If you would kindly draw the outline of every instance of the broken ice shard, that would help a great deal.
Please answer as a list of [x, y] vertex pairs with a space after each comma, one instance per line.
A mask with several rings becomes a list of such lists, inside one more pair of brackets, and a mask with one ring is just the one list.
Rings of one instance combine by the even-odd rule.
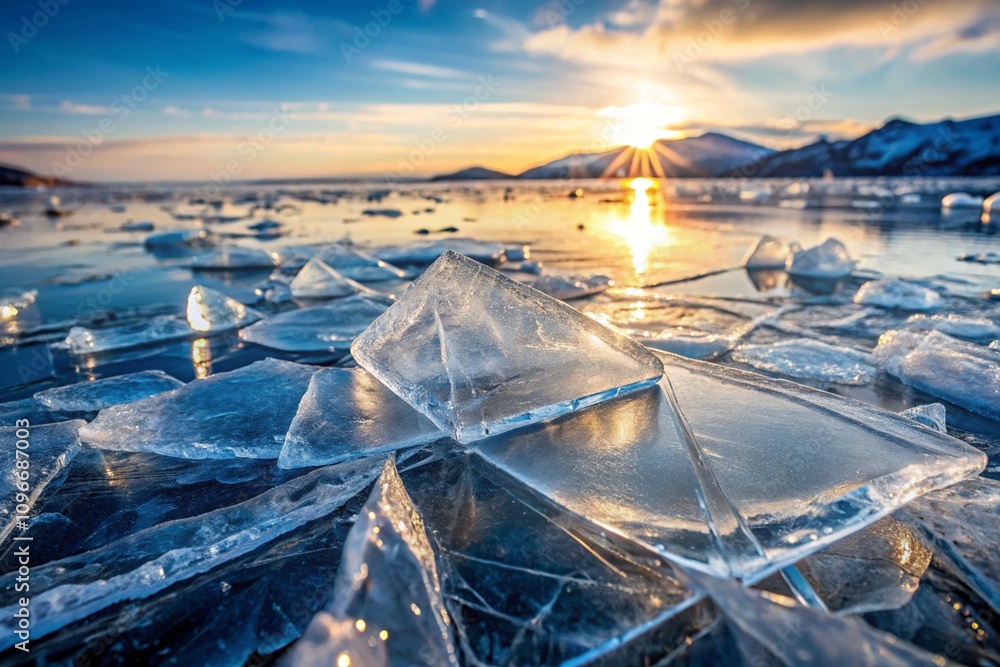
[[822, 611], [798, 605], [793, 599], [744, 588], [738, 582], [724, 581], [703, 576], [694, 576], [698, 587], [704, 589], [731, 623], [755, 640], [783, 665], [853, 665], [871, 667], [912, 667], [918, 665], [939, 667], [947, 663], [943, 657], [927, 652], [892, 635], [869, 627], [859, 619], [835, 617]]
[[939, 403], [934, 403], [914, 407], [903, 411], [899, 413], [901, 415], [939, 432], [943, 433], [947, 433], [946, 420], [946, 410], [945, 406]]
[[1000, 483], [980, 477], [957, 484], [925, 496], [910, 504], [905, 512], [917, 519], [926, 529], [937, 553], [954, 566], [966, 583], [994, 608], [1000, 614], [1000, 563], [996, 556], [1000, 543]]
[[247, 307], [243, 304], [219, 292], [199, 285], [192, 288], [188, 298], [186, 312], [188, 323], [193, 330], [200, 333], [217, 333], [246, 326], [262, 318], [261, 314]]
[[498, 243], [476, 240], [471, 238], [453, 238], [445, 240], [414, 244], [378, 249], [375, 254], [386, 261], [403, 266], [410, 265], [423, 266], [430, 265], [447, 252], [458, 253], [487, 265], [496, 266], [504, 262], [506, 258], [504, 246]]
[[460, 442], [466, 443], [566, 413], [655, 383], [663, 373], [661, 362], [642, 346], [563, 303], [512, 280], [478, 262], [448, 251], [408, 288], [398, 301], [357, 338], [350, 350], [359, 364]]
[[[333, 467], [326, 467], [301, 476], [243, 502], [189, 518], [167, 522], [141, 530], [97, 549], [32, 568], [32, 638], [40, 638], [110, 606], [129, 600], [144, 599], [256, 549], [307, 523], [331, 514], [368, 485], [378, 472], [377, 464], [369, 460]], [[2, 607], [0, 650], [12, 646], [16, 639], [13, 631], [17, 620], [13, 613], [15, 605]], [[16, 571], [0, 578], [0, 586], [12, 587]]]
[[810, 339], [798, 339], [765, 344], [745, 345], [732, 350], [731, 356], [734, 361], [747, 364], [759, 370], [780, 374], [790, 377], [850, 385], [863, 385], [873, 381], [878, 371], [872, 355], [841, 346], [837, 346]]
[[186, 321], [174, 316], [162, 315], [138, 322], [102, 329], [91, 329], [77, 326], [71, 328], [63, 344], [71, 353], [80, 355], [100, 353], [183, 339], [191, 336], [195, 333]]
[[764, 235], [750, 247], [743, 261], [743, 266], [749, 270], [784, 269], [790, 254], [797, 252], [801, 249], [798, 243], [786, 243], [768, 235]]
[[359, 293], [373, 293], [369, 289], [337, 272], [320, 259], [314, 257], [300, 270], [290, 284], [291, 293], [295, 298], [326, 299], [344, 297]]
[[0, 297], [0, 321], [12, 320], [16, 318], [19, 312], [34, 304], [37, 296], [37, 290], [33, 290], [26, 292]]
[[[78, 430], [85, 422], [78, 420], [46, 425], [29, 425], [26, 420], [19, 420], [11, 427], [0, 427], [0, 437], [4, 443], [3, 468], [0, 477], [0, 543], [4, 542], [21, 520], [30, 525], [31, 513], [19, 512], [16, 507], [22, 503], [30, 510], [41, 493], [71, 461], [80, 449]], [[25, 469], [18, 466], [16, 461], [31, 461], [27, 473], [21, 474]], [[18, 494], [26, 494], [26, 500], [22, 502], [18, 498]]]
[[354, 296], [337, 300], [329, 304], [290, 311], [267, 319], [240, 331], [241, 339], [269, 348], [291, 352], [327, 352], [348, 350], [353, 340], [387, 309], [392, 302], [388, 297]]
[[96, 411], [111, 406], [130, 402], [182, 387], [184, 383], [158, 370], [151, 370], [110, 377], [46, 390], [35, 394], [35, 398], [49, 409], [60, 412], [81, 412]]
[[932, 310], [940, 305], [942, 295], [931, 289], [895, 278], [869, 281], [860, 288], [853, 299], [856, 304], [871, 305], [889, 309], [916, 311], [925, 311]]
[[274, 267], [275, 261], [271, 254], [261, 249], [250, 248], [237, 246], [223, 246], [207, 253], [194, 258], [191, 263], [191, 268], [204, 271], [215, 270], [239, 270], [270, 269]]
[[874, 352], [876, 358], [888, 372], [914, 388], [970, 411], [995, 419], [1000, 419], [1000, 355], [990, 349], [964, 342], [936, 331], [921, 333], [899, 330], [890, 330], [882, 335]]
[[363, 369], [329, 368], [318, 371], [313, 377], [286, 435], [278, 462], [280, 467], [287, 468], [326, 465], [349, 459], [405, 448], [438, 440], [446, 436], [434, 424], [394, 394]]
[[316, 368], [286, 361], [266, 359], [239, 369], [196, 380], [178, 389], [130, 403], [104, 408], [92, 422], [81, 429], [81, 440], [100, 449], [157, 453], [178, 458], [201, 459], [248, 458], [278, 458], [285, 435]]
[[608, 289], [614, 283], [611, 279], [602, 275], [587, 276], [575, 275], [544, 274], [528, 283], [531, 287], [557, 299], [564, 300], [574, 299], [599, 293]]
[[804, 250], [799, 250], [789, 255], [786, 264], [786, 270], [789, 274], [809, 278], [819, 278], [834, 279], [843, 278], [851, 274], [856, 264], [850, 257], [845, 246], [837, 239], [829, 238], [823, 244]]
[[201, 229], [184, 230], [164, 232], [152, 235], [146, 238], [144, 242], [145, 248], [153, 250], [186, 247], [207, 247], [213, 244], [208, 231]]
[[333, 244], [324, 248], [317, 254], [316, 258], [346, 277], [359, 282], [376, 282], [401, 279], [406, 276], [405, 272], [393, 265], [362, 252], [341, 244]]
[[642, 542], [674, 560], [722, 577], [757, 578], [858, 530], [919, 495], [978, 473], [985, 465], [985, 455], [955, 439], [918, 427], [894, 414], [799, 385], [715, 365], [662, 354], [667, 374], [660, 385], [541, 424], [478, 443], [475, 452], [576, 514]]
[[333, 598], [328, 611], [315, 619], [306, 633], [307, 638], [320, 637], [322, 642], [309, 642], [301, 649], [297, 649], [291, 661], [292, 665], [354, 664], [354, 655], [348, 650], [349, 661], [338, 662], [346, 643], [340, 633], [329, 633], [324, 637], [319, 628], [329, 623], [330, 616], [338, 620], [352, 619], [355, 632], [361, 637], [385, 642], [390, 664], [419, 665], [442, 665], [457, 664], [457, 656], [448, 613], [443, 600], [434, 554], [422, 519], [413, 504], [390, 457], [385, 464], [380, 478], [347, 537]]

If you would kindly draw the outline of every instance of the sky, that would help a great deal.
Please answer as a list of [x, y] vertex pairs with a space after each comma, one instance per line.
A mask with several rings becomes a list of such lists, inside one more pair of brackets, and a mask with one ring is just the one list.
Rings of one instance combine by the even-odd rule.
[[922, 122], [1000, 113], [1000, 4], [994, 0], [816, 0], [616, 0], [372, 0], [265, 3], [259, 0], [207, 0], [129, 3], [92, 0], [9, 0], [0, 7], [0, 162], [81, 181], [130, 181], [331, 177], [418, 178], [478, 164], [514, 173], [573, 152], [607, 150], [622, 142], [622, 124], [653, 123], [666, 139], [715, 130], [774, 148], [795, 147], [818, 138], [855, 137], [896, 116]]

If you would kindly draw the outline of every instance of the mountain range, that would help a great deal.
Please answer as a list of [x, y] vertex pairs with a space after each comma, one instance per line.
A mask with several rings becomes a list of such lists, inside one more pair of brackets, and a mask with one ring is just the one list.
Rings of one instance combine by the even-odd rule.
[[[838, 176], [963, 176], [1000, 175], [1000, 119], [998, 115], [956, 121], [949, 119], [923, 125], [896, 118], [856, 139], [833, 141], [823, 139], [799, 148], [777, 151], [715, 132], [680, 139], [656, 141], [647, 151], [626, 146], [602, 152], [572, 154], [527, 170], [515, 177], [520, 179], [617, 178], [638, 175], [673, 177], [821, 177], [827, 174]], [[479, 178], [511, 178], [506, 174], [481, 167], [473, 167], [432, 180], [471, 180]]]

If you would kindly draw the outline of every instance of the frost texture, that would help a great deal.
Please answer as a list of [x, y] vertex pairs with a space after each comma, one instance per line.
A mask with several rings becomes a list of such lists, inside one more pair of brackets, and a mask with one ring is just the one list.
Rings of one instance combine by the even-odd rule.
[[1000, 419], [1000, 356], [995, 351], [958, 340], [938, 332], [916, 333], [903, 330], [890, 330], [881, 336], [873, 354], [887, 371], [908, 385], [970, 411], [995, 419]]
[[63, 412], [79, 412], [96, 411], [111, 406], [130, 402], [182, 387], [184, 383], [158, 370], [151, 370], [100, 379], [90, 382], [84, 382], [39, 392], [34, 395], [37, 400], [51, 410]]
[[420, 277], [388, 311], [359, 336], [351, 348], [355, 360], [388, 387], [461, 442], [469, 442], [562, 414], [654, 383], [662, 374], [662, 365], [656, 357], [635, 342], [585, 316], [570, 307], [466, 257], [448, 251]]
[[747, 364], [759, 370], [785, 375], [790, 377], [851, 385], [864, 385], [872, 381], [878, 372], [871, 355], [847, 348], [809, 339], [783, 341], [767, 344], [741, 346], [732, 351], [731, 357], [735, 361]]
[[[125, 601], [150, 597], [181, 581], [203, 574], [223, 563], [250, 552], [309, 522], [330, 514], [367, 486], [377, 473], [377, 467], [369, 460], [352, 465], [324, 468], [297, 478], [244, 502], [190, 518], [168, 522], [141, 530], [101, 548], [32, 568], [32, 639], [42, 637], [110, 606]], [[13, 606], [0, 608], [0, 625], [4, 630], [0, 648], [7, 648], [15, 642]], [[13, 586], [14, 573], [0, 577], [0, 582], [6, 589]]]
[[237, 370], [194, 381], [178, 389], [123, 405], [112, 406], [101, 411], [95, 420], [81, 429], [81, 440], [100, 449], [155, 453], [181, 458], [200, 459], [251, 458], [273, 459], [278, 457], [287, 431], [316, 368], [285, 361], [266, 359]]
[[953, 438], [916, 427], [896, 415], [822, 392], [736, 370], [663, 355], [670, 381], [556, 420], [476, 444], [475, 452], [572, 512], [639, 540], [674, 560], [722, 577], [755, 577], [773, 571], [856, 531], [919, 495], [978, 473], [985, 465], [985, 455]]
[[913, 311], [928, 311], [937, 308], [942, 303], [941, 295], [936, 291], [895, 278], [889, 278], [880, 280], [869, 281], [860, 288], [853, 299], [855, 303], [865, 305], [878, 306], [883, 308]]
[[286, 468], [326, 465], [349, 459], [410, 447], [446, 437], [434, 424], [395, 395], [363, 369], [326, 368], [314, 375], [286, 435], [279, 459], [279, 466]]
[[789, 274], [809, 278], [821, 278], [836, 279], [843, 278], [851, 274], [856, 263], [851, 258], [845, 246], [836, 239], [830, 238], [820, 245], [804, 250], [797, 251], [789, 255], [786, 265], [786, 270]]
[[[27, 439], [22, 438], [24, 431], [14, 427], [0, 427], [0, 440], [3, 444], [3, 466], [0, 478], [0, 543], [4, 542], [14, 529], [16, 522], [17, 493], [24, 490], [17, 486], [24, 481], [16, 476], [20, 469], [16, 465], [18, 451], [26, 453], [30, 462], [28, 498], [27, 506], [32, 507], [42, 492], [70, 462], [80, 450], [78, 431], [85, 422], [77, 420], [57, 424], [29, 426]], [[27, 448], [17, 448], [16, 444], [20, 439], [29, 442]], [[13, 583], [4, 588], [13, 592]], [[29, 526], [31, 520], [29, 511]]]
[[290, 311], [262, 321], [240, 331], [240, 339], [274, 349], [292, 352], [327, 352], [348, 350], [353, 340], [389, 307], [391, 300], [385, 297], [372, 297], [356, 295], [334, 301], [329, 304]]

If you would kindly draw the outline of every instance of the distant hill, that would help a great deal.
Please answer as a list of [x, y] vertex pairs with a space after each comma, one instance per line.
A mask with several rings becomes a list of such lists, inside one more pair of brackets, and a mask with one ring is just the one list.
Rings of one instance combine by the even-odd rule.
[[54, 177], [41, 176], [27, 170], [21, 168], [8, 165], [0, 165], [0, 186], [31, 187], [47, 186], [50, 187], [72, 185], [79, 185], [75, 183]]
[[966, 176], [1000, 175], [1000, 115], [956, 121], [950, 119], [928, 124], [918, 124], [897, 118], [856, 139], [832, 142], [821, 140], [798, 149], [782, 151], [763, 159], [757, 166], [755, 175], [762, 177], [822, 177], [827, 170], [836, 176]]
[[429, 180], [434, 181], [454, 181], [477, 180], [497, 180], [514, 178], [513, 175], [479, 166], [473, 166], [450, 174], [440, 175], [434, 177]]
[[[662, 174], [668, 177], [706, 177], [727, 174], [744, 166], [758, 162], [771, 154], [773, 150], [717, 133], [706, 133], [702, 135], [673, 140], [659, 140], [644, 153], [651, 159], [657, 161]], [[528, 179], [621, 177], [629, 175], [633, 156], [637, 150], [626, 146], [603, 152], [571, 155], [523, 172], [518, 177]], [[653, 174], [658, 171], [653, 166]]]

